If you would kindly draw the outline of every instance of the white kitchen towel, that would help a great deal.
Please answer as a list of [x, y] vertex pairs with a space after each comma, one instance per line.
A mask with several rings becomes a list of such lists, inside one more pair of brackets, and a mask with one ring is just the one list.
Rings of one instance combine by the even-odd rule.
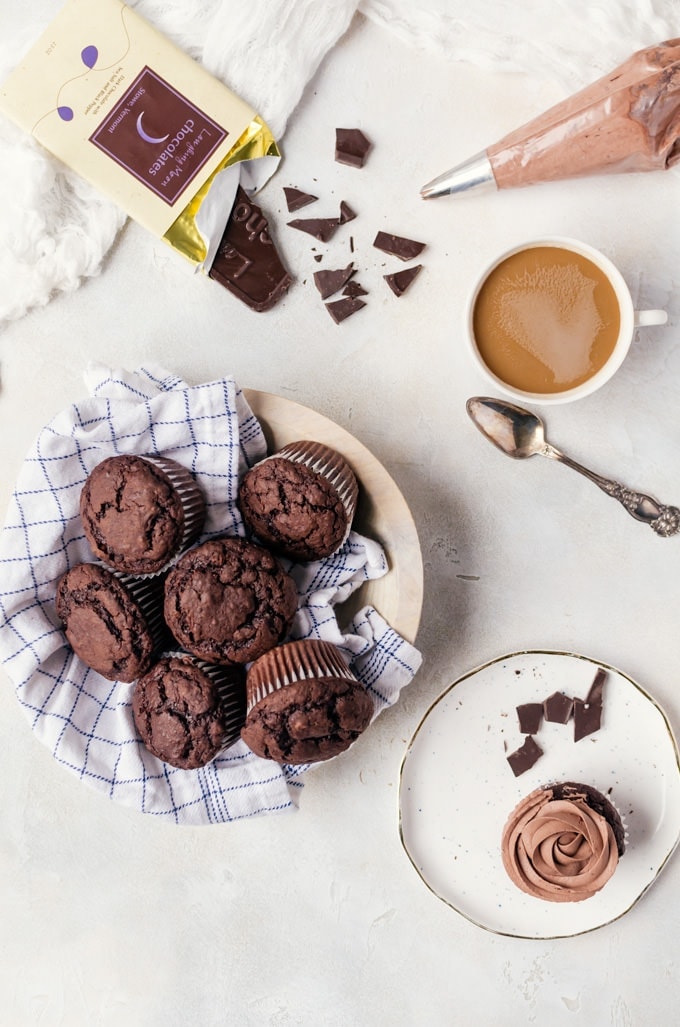
[[[261, 113], [279, 140], [306, 86], [327, 53], [347, 29], [357, 12], [403, 40], [445, 60], [463, 60], [497, 70], [522, 72], [559, 81], [567, 93], [601, 76], [638, 48], [680, 35], [679, 0], [552, 0], [549, 18], [543, 0], [484, 0], [476, 5], [462, 0], [263, 0], [130, 0], [132, 6]], [[0, 196], [4, 199], [0, 226], [0, 324], [22, 316], [33, 307], [47, 303], [57, 293], [76, 289], [83, 279], [98, 272], [126, 217], [120, 211], [0, 115]], [[0, 14], [0, 81], [4, 78], [60, 8], [62, 0], [36, 0], [28, 5], [6, 4]]]
[[[121, 453], [162, 453], [190, 468], [206, 497], [207, 515], [203, 539], [222, 534], [245, 534], [236, 499], [239, 474], [265, 455], [266, 445], [262, 429], [232, 377], [190, 387], [161, 368], [150, 366], [133, 373], [93, 365], [85, 376], [92, 394], [63, 411], [41, 431], [21, 470], [0, 538], [0, 658], [37, 736], [49, 748], [56, 760], [117, 802], [180, 824], [211, 824], [294, 807], [302, 776], [310, 767], [283, 767], [257, 757], [240, 741], [206, 767], [196, 771], [178, 770], [154, 758], [138, 740], [131, 714], [132, 685], [107, 680], [85, 666], [70, 650], [53, 607], [58, 577], [77, 562], [94, 560], [81, 528], [78, 497], [88, 473], [104, 458]], [[345, 545], [332, 558], [307, 565], [287, 565], [298, 586], [300, 605], [291, 636], [321, 638], [337, 643], [374, 700], [376, 714], [396, 701], [402, 687], [409, 683], [422, 661], [419, 652], [401, 637], [369, 606], [360, 611], [345, 632], [339, 628], [333, 607], [369, 580], [387, 573], [385, 554], [379, 544], [352, 531]]]

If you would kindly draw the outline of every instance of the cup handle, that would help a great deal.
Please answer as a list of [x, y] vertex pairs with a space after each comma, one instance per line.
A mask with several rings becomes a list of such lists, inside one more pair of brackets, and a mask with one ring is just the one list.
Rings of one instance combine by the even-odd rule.
[[667, 312], [662, 310], [636, 310], [634, 313], [634, 327], [641, 327], [666, 324], [668, 320]]

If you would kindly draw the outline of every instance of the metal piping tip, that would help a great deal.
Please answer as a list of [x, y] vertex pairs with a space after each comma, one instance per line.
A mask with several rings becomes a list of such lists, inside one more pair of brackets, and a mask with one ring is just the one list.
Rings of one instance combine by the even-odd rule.
[[420, 191], [422, 199], [427, 199], [464, 192], [472, 189], [491, 186], [496, 187], [492, 167], [486, 152], [482, 151], [436, 178], [422, 187]]

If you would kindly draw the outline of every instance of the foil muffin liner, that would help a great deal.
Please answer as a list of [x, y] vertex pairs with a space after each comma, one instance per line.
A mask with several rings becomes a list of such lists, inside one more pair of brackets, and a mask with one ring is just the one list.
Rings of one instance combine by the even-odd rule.
[[341, 679], [361, 684], [346, 664], [338, 648], [329, 642], [307, 639], [282, 644], [266, 653], [253, 662], [247, 672], [246, 682], [247, 714], [265, 697], [287, 685], [305, 680]]

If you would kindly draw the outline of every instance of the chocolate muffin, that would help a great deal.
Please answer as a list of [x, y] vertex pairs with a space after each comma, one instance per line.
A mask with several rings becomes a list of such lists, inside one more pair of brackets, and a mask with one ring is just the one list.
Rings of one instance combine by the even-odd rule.
[[166, 654], [136, 683], [132, 698], [132, 708], [135, 725], [145, 747], [160, 760], [180, 769], [194, 769], [204, 766], [236, 741], [245, 716], [245, 675], [241, 667], [217, 667], [205, 664], [186, 654]]
[[154, 651], [163, 643], [165, 629], [162, 619], [162, 589], [159, 581], [119, 579], [113, 572], [96, 564], [84, 563], [71, 568], [59, 580], [56, 593], [56, 613], [63, 624], [67, 639], [76, 655], [89, 667], [108, 679], [130, 683], [149, 668]]
[[174, 461], [165, 458], [122, 455], [108, 458], [97, 465], [87, 478], [80, 497], [80, 514], [84, 532], [92, 550], [108, 567], [131, 574], [156, 573], [165, 568], [175, 555], [197, 538], [202, 528], [205, 515], [205, 503], [199, 487], [188, 470]]
[[602, 888], [612, 876], [625, 849], [625, 830], [620, 815], [610, 800], [593, 786], [572, 782], [561, 782], [538, 788], [523, 799], [511, 813], [504, 827], [501, 843], [503, 866], [514, 884], [528, 895], [550, 902], [575, 902], [590, 898]]
[[246, 682], [248, 711], [241, 736], [251, 750], [261, 757], [281, 763], [304, 764], [328, 759], [348, 749], [370, 723], [374, 710], [373, 702], [363, 686], [349, 669], [337, 648], [331, 643], [313, 640], [299, 640], [277, 647], [254, 662], [248, 671]]
[[311, 561], [325, 558], [335, 552], [346, 541], [357, 504], [358, 486], [354, 473], [342, 456], [329, 447], [317, 442], [300, 441], [290, 444], [257, 464], [244, 475], [239, 488], [238, 502], [245, 524], [262, 542], [275, 551], [296, 561]]
[[226, 537], [205, 542], [184, 554], [172, 569], [166, 579], [164, 607], [165, 619], [173, 635], [184, 649], [210, 663], [248, 663], [282, 641], [290, 628], [297, 606], [297, 592], [294, 582], [271, 553], [245, 539]]

